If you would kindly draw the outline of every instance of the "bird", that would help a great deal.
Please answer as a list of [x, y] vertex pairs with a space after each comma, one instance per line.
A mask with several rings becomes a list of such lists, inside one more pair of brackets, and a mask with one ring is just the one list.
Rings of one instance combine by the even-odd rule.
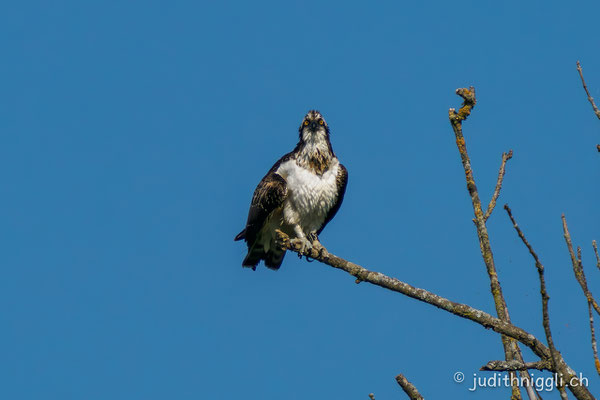
[[299, 239], [301, 243], [300, 253], [312, 248], [314, 243], [319, 241], [318, 236], [339, 210], [345, 194], [348, 180], [348, 171], [339, 161], [334, 152], [330, 140], [330, 129], [322, 114], [316, 110], [310, 110], [303, 119], [299, 128], [299, 141], [293, 150], [280, 158], [260, 181], [253, 194], [245, 228], [235, 237], [234, 241], [245, 240], [249, 251], [242, 262], [242, 266], [255, 269], [262, 259], [266, 267], [273, 270], [279, 269], [283, 261], [286, 251], [276, 244], [277, 235], [276, 230], [280, 230], [292, 239]]

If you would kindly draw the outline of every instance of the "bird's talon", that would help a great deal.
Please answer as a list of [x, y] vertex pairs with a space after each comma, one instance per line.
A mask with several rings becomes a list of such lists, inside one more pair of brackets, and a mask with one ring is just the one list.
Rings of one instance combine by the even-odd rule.
[[290, 240], [289, 236], [280, 230], [276, 229], [276, 236], [275, 241], [278, 246], [280, 246], [281, 249], [286, 250], [290, 245]]
[[310, 255], [310, 252], [313, 247], [312, 243], [308, 240], [304, 239], [302, 245], [301, 253], [302, 251], [302, 253]]
[[327, 252], [323, 246], [319, 246], [321, 247], [318, 250], [319, 254], [319, 258], [324, 259], [322, 258], [326, 258]]

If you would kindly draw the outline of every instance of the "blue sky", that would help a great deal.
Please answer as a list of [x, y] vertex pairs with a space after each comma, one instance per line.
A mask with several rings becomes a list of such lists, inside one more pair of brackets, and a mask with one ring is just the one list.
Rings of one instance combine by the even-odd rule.
[[[308, 263], [289, 253], [280, 271], [241, 269], [245, 246], [232, 240], [244, 225], [251, 196], [256, 184], [273, 163], [297, 143], [297, 126], [308, 109], [319, 108], [330, 125], [334, 150], [350, 172], [345, 204], [320, 238], [332, 253], [493, 314], [488, 279], [480, 255], [462, 168], [447, 116], [447, 108], [461, 105], [453, 90], [473, 84], [477, 87], [478, 104], [464, 128], [482, 200], [487, 203], [492, 193], [502, 152], [513, 148], [498, 208], [487, 223], [500, 278], [514, 323], [543, 339], [537, 272], [500, 206], [507, 202], [545, 265], [555, 343], [570, 365], [588, 377], [592, 391], [599, 394], [600, 380], [593, 369], [585, 300], [572, 274], [559, 216], [566, 213], [574, 242], [582, 247], [591, 290], [600, 294], [600, 273], [594, 268], [591, 241], [600, 238], [599, 165], [600, 122], [595, 118], [580, 85], [574, 62], [581, 60], [592, 95], [600, 99], [600, 36], [597, 27], [598, 1], [464, 2], [272, 2], [23, 1], [4, 4], [0, 13], [0, 43], [3, 54], [0, 105], [0, 265], [0, 327], [0, 397], [8, 399], [365, 399], [373, 391], [379, 400], [404, 397], [393, 376], [403, 372], [427, 398], [508, 398], [508, 389], [481, 389], [473, 393], [451, 379], [456, 370], [470, 378], [489, 360], [504, 357], [498, 335], [414, 300], [364, 284], [356, 285], [351, 277], [315, 262]], [[526, 360], [536, 359], [525, 349]]]

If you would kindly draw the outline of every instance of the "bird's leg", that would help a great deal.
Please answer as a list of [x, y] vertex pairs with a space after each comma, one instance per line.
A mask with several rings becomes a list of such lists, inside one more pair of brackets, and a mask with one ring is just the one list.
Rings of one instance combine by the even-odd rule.
[[310, 232], [307, 236], [308, 240], [312, 243], [312, 248], [316, 250], [318, 252], [319, 258], [323, 258], [327, 253], [327, 252], [324, 247], [320, 242], [318, 236], [318, 234], [314, 231]]
[[280, 247], [281, 249], [286, 250], [290, 242], [290, 240], [289, 236], [285, 233], [278, 229], [275, 230], [276, 234], [275, 241], [276, 245]]
[[320, 244], [318, 236], [316, 232], [314, 230], [307, 235], [307, 238], [313, 245]]
[[312, 243], [306, 237], [301, 227], [298, 224], [294, 226], [294, 231], [296, 235], [296, 239], [300, 242], [299, 253], [299, 257], [301, 258], [303, 254], [305, 254], [311, 250], [312, 248]]

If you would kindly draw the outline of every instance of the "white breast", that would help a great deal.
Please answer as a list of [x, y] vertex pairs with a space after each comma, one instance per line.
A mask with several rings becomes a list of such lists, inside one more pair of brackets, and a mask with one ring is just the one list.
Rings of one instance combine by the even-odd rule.
[[288, 196], [284, 205], [284, 221], [291, 225], [299, 224], [305, 234], [318, 230], [322, 225], [329, 211], [334, 205], [337, 199], [338, 190], [336, 180], [339, 168], [339, 163], [337, 159], [333, 159], [330, 168], [320, 177], [312, 171], [297, 165], [294, 159], [282, 163], [276, 172], [287, 180]]

